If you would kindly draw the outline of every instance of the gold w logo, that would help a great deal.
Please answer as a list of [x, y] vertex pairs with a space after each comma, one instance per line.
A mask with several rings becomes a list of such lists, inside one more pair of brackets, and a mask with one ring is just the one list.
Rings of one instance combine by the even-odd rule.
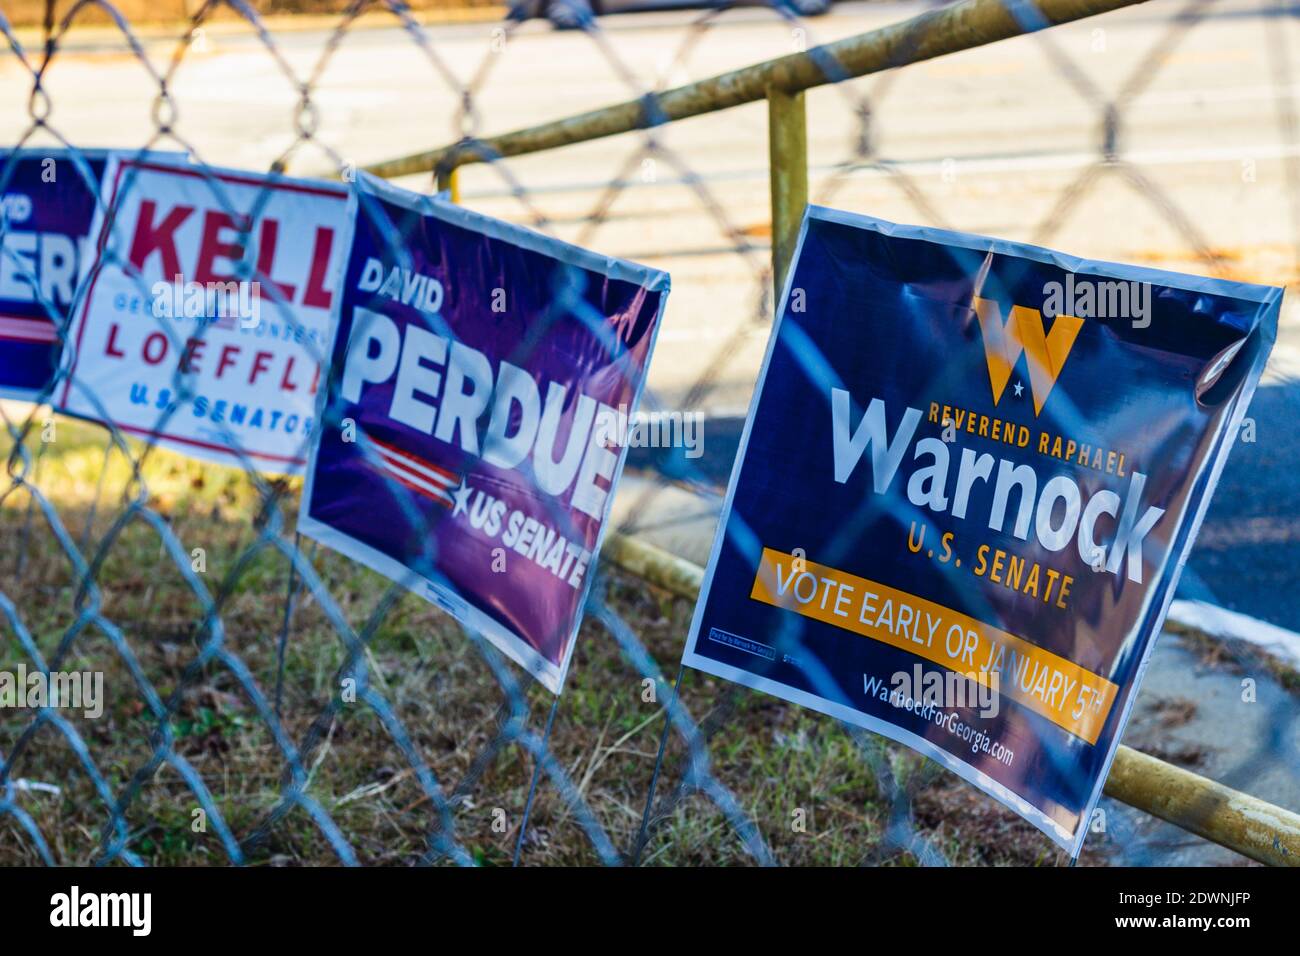
[[1035, 414], [1039, 414], [1059, 375], [1083, 323], [1082, 318], [1061, 314], [1056, 316], [1050, 334], [1045, 332], [1042, 317], [1038, 310], [1013, 304], [1009, 318], [1004, 318], [997, 302], [975, 296], [974, 305], [980, 325], [995, 405], [999, 402], [1014, 368], [1022, 353], [1026, 355]]

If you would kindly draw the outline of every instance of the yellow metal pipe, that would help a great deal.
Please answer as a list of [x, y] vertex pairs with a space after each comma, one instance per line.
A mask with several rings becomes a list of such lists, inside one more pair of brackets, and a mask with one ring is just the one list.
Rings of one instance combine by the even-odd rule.
[[438, 192], [446, 192], [450, 201], [455, 204], [460, 204], [460, 168], [457, 166], [445, 167], [435, 169], [436, 184]]
[[1106, 794], [1261, 863], [1280, 866], [1300, 866], [1300, 815], [1276, 806], [1121, 744], [1104, 788]]
[[805, 93], [800, 91], [792, 93], [775, 88], [768, 91], [770, 175], [773, 279], [775, 302], [779, 302], [793, 255], [808, 197], [808, 171]]

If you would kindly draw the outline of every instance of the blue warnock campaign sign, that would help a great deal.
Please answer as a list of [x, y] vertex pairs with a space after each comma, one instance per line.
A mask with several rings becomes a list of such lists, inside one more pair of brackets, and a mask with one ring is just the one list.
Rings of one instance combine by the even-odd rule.
[[693, 667], [779, 696], [904, 742], [1021, 813], [1074, 855], [1078, 852], [1184, 561], [1276, 335], [1282, 290], [1085, 260], [1017, 243], [881, 221], [814, 207], [809, 210], [745, 430], [683, 661]]
[[576, 248], [497, 220], [363, 176], [351, 194], [351, 235], [335, 308], [331, 375], [317, 418], [322, 423], [310, 461], [299, 530], [421, 594], [488, 639], [558, 694], [568, 667], [614, 489], [625, 458], [621, 425], [637, 405], [670, 282], [664, 273]]

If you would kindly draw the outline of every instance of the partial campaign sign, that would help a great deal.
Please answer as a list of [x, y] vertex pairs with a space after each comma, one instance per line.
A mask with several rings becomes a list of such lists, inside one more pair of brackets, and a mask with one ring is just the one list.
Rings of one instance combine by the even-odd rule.
[[199, 458], [276, 473], [299, 472], [305, 463], [330, 336], [332, 300], [342, 261], [347, 192], [342, 186], [269, 175], [112, 158], [105, 173], [104, 198], [92, 231], [98, 258], [69, 332], [70, 375], [58, 394], [62, 411], [112, 423], [122, 430]]
[[365, 176], [355, 188], [353, 228], [338, 301], [331, 376], [303, 498], [299, 530], [412, 589], [494, 643], [557, 694], [567, 671], [612, 497], [626, 455], [625, 423], [637, 405], [670, 283], [664, 273], [577, 248]]
[[747, 422], [684, 658], [691, 666], [835, 716], [912, 746], [1010, 806], [1077, 855], [1180, 571], [1276, 334], [1282, 290], [1091, 261], [1016, 243], [886, 222], [811, 207]]
[[[0, 329], [0, 396], [31, 400], [43, 398], [52, 387], [62, 350], [59, 326], [65, 323], [87, 268], [88, 239], [96, 211], [96, 199], [109, 154], [106, 150], [32, 149], [0, 152]], [[184, 154], [147, 154], [161, 161], [182, 162]]]

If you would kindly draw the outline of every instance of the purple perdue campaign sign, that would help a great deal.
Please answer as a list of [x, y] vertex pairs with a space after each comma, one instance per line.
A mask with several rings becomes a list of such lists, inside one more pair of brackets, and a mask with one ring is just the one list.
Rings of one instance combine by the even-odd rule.
[[321, 426], [310, 460], [298, 529], [422, 595], [489, 640], [557, 694], [563, 685], [612, 497], [625, 457], [620, 424], [636, 409], [669, 287], [666, 273], [599, 255], [364, 175], [352, 190], [346, 265], [336, 302], [331, 374], [318, 413]]
[[[88, 270], [89, 238], [97, 208], [97, 196], [111, 151], [101, 149], [30, 148], [0, 151], [0, 214], [3, 218], [3, 233], [0, 237], [0, 397], [37, 400], [50, 391], [65, 343], [60, 333]], [[184, 163], [185, 154], [146, 151], [138, 153], [122, 153], [170, 163]]]
[[0, 151], [0, 193], [3, 197], [3, 235], [0, 247], [0, 396], [34, 400], [50, 390], [64, 344], [60, 334], [85, 269], [84, 257], [107, 155], [104, 151], [82, 151], [79, 165], [69, 149]]
[[747, 422], [683, 662], [881, 733], [926, 754], [1022, 814], [1073, 854], [1079, 850], [1189, 548], [1276, 335], [1282, 290], [1081, 259], [1032, 246], [810, 207]]
[[4, 233], [0, 237], [0, 396], [35, 400], [50, 389], [63, 346], [59, 328], [65, 321], [85, 269], [86, 242], [95, 213], [97, 192], [108, 156], [104, 150], [31, 149], [0, 151], [0, 199]]

